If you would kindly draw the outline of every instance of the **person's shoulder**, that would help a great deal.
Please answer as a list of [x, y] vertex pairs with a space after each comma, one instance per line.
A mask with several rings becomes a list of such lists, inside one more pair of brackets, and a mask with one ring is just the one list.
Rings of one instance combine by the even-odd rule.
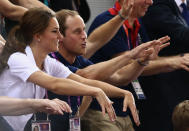
[[47, 56], [45, 59], [46, 61], [53, 62], [58, 61], [56, 59], [48, 55]]
[[57, 60], [58, 59], [53, 58], [48, 55], [47, 56], [45, 59], [45, 66], [49, 68], [53, 68], [58, 66], [62, 66], [64, 65]]
[[105, 12], [100, 13], [102, 14], [97, 15], [95, 19], [93, 20], [96, 21], [107, 21], [113, 18], [114, 16], [115, 15], [111, 15], [109, 11], [105, 11]]
[[88, 34], [89, 34], [95, 29], [101, 25], [105, 23], [114, 17], [115, 16], [111, 15], [109, 11], [106, 11], [102, 13], [98, 15], [97, 15], [91, 24], [89, 30], [88, 29]]
[[27, 55], [24, 53], [18, 52], [14, 52], [16, 53], [11, 54], [8, 60], [8, 62], [13, 61], [23, 61], [23, 60], [27, 59]]

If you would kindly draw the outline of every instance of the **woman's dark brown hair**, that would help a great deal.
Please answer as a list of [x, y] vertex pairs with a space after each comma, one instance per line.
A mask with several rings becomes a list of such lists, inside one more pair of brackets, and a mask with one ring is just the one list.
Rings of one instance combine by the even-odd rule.
[[48, 26], [51, 19], [52, 18], [56, 15], [51, 12], [43, 9], [37, 8], [32, 8], [34, 9], [29, 9], [24, 15], [21, 20], [18, 26], [14, 27], [11, 31], [8, 36], [8, 39], [2, 52], [0, 56], [0, 73], [5, 69], [3, 68], [7, 67], [7, 63], [8, 59], [12, 53], [16, 52], [20, 52], [25, 53], [25, 49], [27, 45], [28, 45], [32, 42], [33, 38], [33, 36], [37, 33], [43, 33]]

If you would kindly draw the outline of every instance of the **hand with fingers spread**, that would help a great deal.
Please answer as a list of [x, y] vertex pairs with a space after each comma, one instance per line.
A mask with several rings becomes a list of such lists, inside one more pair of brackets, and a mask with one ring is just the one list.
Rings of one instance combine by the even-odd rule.
[[153, 48], [153, 53], [150, 55], [149, 59], [152, 60], [157, 58], [160, 51], [166, 47], [170, 45], [170, 43], [168, 42], [170, 39], [170, 37], [169, 36], [166, 36], [162, 37], [155, 41], [158, 43], [161, 43], [159, 44], [154, 44], [152, 50]]
[[166, 47], [171, 43], [167, 42], [168, 41], [170, 40], [170, 37], [166, 36], [161, 38], [160, 39], [147, 42], [140, 45], [130, 51], [131, 56], [133, 59], [142, 58], [146, 60], [149, 60], [156, 59], [160, 50]]
[[36, 112], [44, 112], [50, 114], [62, 114], [63, 116], [63, 111], [70, 113], [72, 112], [71, 109], [67, 103], [58, 99], [48, 100], [50, 99], [34, 99], [34, 101], [32, 107]]
[[125, 91], [125, 95], [123, 105], [123, 112], [126, 112], [127, 108], [127, 106], [130, 110], [133, 117], [134, 121], [138, 127], [140, 124], [140, 122], [136, 107], [134, 98], [131, 92], [127, 91]]
[[158, 45], [161, 43], [159, 41], [153, 40], [154, 41], [147, 42], [142, 44], [131, 50], [130, 51], [131, 58], [135, 59], [145, 57], [151, 55], [153, 53], [153, 49], [151, 48], [154, 48], [154, 45]]
[[113, 102], [110, 101], [110, 100], [101, 89], [97, 89], [99, 90], [96, 96], [96, 98], [101, 107], [103, 115], [105, 115], [106, 111], [107, 112], [109, 117], [111, 121], [115, 121], [116, 117], [116, 116], [113, 106], [112, 107]]
[[126, 19], [127, 19], [132, 11], [133, 6], [134, 4], [134, 0], [124, 0], [122, 7], [120, 11], [121, 16], [122, 16]]

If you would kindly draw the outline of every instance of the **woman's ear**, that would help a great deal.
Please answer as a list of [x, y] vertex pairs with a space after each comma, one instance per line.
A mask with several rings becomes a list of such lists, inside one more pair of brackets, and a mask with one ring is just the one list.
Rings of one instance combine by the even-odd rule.
[[38, 34], [35, 34], [33, 38], [34, 40], [35, 41], [40, 42], [41, 41], [40, 36], [40, 34], [36, 33]]

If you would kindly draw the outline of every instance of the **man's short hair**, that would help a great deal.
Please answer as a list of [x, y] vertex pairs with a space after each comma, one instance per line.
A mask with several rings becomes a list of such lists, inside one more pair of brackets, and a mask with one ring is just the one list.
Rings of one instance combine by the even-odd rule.
[[172, 119], [174, 130], [175, 131], [187, 131], [185, 130], [189, 129], [189, 100], [186, 100], [178, 104], [175, 108], [173, 112]]
[[62, 33], [65, 37], [65, 31], [67, 27], [66, 26], [66, 21], [69, 16], [75, 17], [73, 16], [79, 15], [77, 11], [70, 10], [66, 9], [63, 9], [61, 10], [56, 13], [56, 17], [59, 23], [61, 35]]

